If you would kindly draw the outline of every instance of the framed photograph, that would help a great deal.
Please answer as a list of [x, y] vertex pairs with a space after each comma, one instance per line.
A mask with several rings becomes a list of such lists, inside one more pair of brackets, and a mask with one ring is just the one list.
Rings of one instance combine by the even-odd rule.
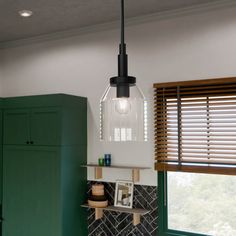
[[131, 208], [133, 207], [133, 189], [134, 185], [132, 181], [116, 181], [115, 199], [114, 206], [118, 207]]

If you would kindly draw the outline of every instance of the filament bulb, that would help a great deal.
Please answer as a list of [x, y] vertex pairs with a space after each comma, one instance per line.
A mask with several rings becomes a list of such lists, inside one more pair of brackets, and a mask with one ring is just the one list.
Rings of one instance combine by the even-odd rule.
[[131, 110], [131, 105], [128, 99], [129, 98], [119, 98], [115, 100], [115, 109], [117, 113], [118, 111], [118, 113], [123, 115], [128, 114]]

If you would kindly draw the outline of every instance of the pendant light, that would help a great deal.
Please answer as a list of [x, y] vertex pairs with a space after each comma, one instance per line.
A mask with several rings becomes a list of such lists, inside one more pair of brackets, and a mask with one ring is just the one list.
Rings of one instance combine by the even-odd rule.
[[136, 78], [128, 75], [128, 57], [126, 53], [126, 47], [124, 33], [124, 0], [121, 0], [121, 42], [119, 46], [118, 65], [118, 76], [110, 78], [110, 83], [100, 101], [100, 136], [101, 140], [108, 141], [147, 141], [147, 107], [145, 98], [142, 92], [136, 84]]

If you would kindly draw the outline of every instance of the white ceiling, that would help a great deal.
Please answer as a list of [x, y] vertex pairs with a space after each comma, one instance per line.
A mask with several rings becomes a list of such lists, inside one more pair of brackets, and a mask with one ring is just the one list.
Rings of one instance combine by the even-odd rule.
[[[33, 37], [62, 31], [75, 29], [118, 20], [119, 18], [120, 4], [120, 0], [0, 0], [0, 43]], [[204, 3], [218, 1], [216, 0], [125, 0], [126, 8], [126, 14], [127, 18], [135, 17], [164, 11], [172, 10]], [[18, 15], [18, 11], [24, 9], [32, 10], [34, 13], [32, 17], [28, 18], [23, 18]]]

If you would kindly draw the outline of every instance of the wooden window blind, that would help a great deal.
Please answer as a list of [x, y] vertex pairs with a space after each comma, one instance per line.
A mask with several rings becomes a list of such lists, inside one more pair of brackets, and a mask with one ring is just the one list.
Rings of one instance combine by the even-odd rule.
[[201, 173], [208, 173], [236, 175], [236, 78], [227, 78], [223, 79], [217, 79], [155, 84], [154, 83], [155, 93], [155, 153], [156, 161], [155, 168], [159, 171], [181, 171]]

